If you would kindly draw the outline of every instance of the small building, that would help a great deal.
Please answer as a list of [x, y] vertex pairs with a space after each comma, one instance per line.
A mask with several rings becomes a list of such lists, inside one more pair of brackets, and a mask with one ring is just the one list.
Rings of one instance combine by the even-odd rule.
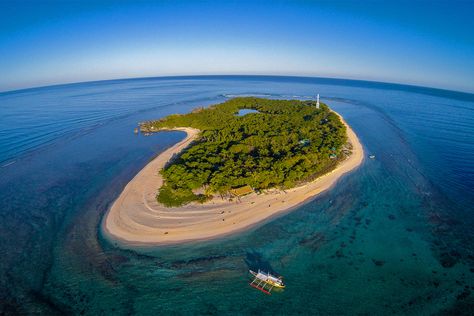
[[241, 187], [230, 189], [229, 191], [232, 195], [236, 197], [240, 197], [253, 193], [254, 191], [251, 186], [247, 185]]
[[310, 144], [310, 140], [308, 139], [302, 139], [304, 140], [300, 140], [299, 143], [300, 145], [305, 146], [309, 145]]

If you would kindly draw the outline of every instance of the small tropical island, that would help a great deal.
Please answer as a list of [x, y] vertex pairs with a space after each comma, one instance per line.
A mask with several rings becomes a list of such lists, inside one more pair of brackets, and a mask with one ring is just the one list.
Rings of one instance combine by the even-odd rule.
[[104, 221], [104, 230], [107, 236], [129, 243], [167, 244], [207, 239], [233, 233], [252, 226], [274, 215], [294, 207], [332, 186], [341, 176], [357, 167], [363, 160], [363, 148], [354, 133], [341, 117], [325, 104], [313, 101], [277, 100], [249, 97], [240, 97], [206, 108], [198, 108], [187, 114], [176, 114], [160, 119], [139, 124], [141, 132], [146, 134], [168, 130], [180, 130], [187, 133], [187, 137], [155, 158], [129, 183], [110, 209]]

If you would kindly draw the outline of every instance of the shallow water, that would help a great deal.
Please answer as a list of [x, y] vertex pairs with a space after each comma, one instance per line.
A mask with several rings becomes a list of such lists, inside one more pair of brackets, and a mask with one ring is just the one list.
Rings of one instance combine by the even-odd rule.
[[242, 116], [253, 113], [259, 113], [259, 111], [258, 110], [250, 109], [240, 109], [236, 115], [238, 116]]
[[[0, 294], [1, 311], [6, 313], [81, 314], [249, 314], [429, 314], [470, 313], [474, 308], [474, 137], [474, 95], [420, 88], [343, 80], [272, 77], [185, 77], [110, 81], [41, 88], [0, 94]], [[184, 137], [182, 132], [164, 132], [146, 138], [132, 132], [138, 122], [175, 113], [182, 113], [239, 95], [256, 95], [264, 97], [310, 99], [316, 94], [345, 118], [359, 136], [368, 154], [375, 154], [375, 159], [366, 159], [359, 169], [340, 180], [334, 188], [295, 210], [240, 234], [208, 242], [166, 247], [125, 250], [103, 239], [99, 227], [107, 208], [128, 181], [154, 156]], [[248, 268], [261, 268], [284, 276], [288, 288], [268, 296], [248, 286]]]

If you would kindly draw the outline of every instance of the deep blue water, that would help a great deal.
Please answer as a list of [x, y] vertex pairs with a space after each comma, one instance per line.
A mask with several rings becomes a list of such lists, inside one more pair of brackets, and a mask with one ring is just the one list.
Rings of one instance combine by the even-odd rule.
[[[122, 80], [86, 83], [0, 93], [0, 313], [116, 315], [197, 314], [304, 314], [311, 315], [398, 314], [419, 315], [442, 314], [472, 314], [474, 306], [474, 95], [426, 88], [346, 80], [289, 77], [220, 77], [216, 76]], [[206, 106], [239, 95], [305, 99], [313, 98], [317, 92], [328, 105], [343, 115], [359, 136], [368, 154], [376, 154], [376, 160], [367, 159], [359, 169], [344, 178], [331, 190], [297, 209], [246, 232], [214, 241], [161, 248], [121, 249], [103, 239], [100, 233], [100, 223], [108, 207], [128, 181], [153, 157], [182, 138], [182, 132], [164, 132], [146, 138], [132, 133], [138, 122], [162, 117], [172, 113], [185, 113], [198, 106]], [[262, 268], [285, 276], [286, 289], [269, 297], [248, 286], [248, 268]]]

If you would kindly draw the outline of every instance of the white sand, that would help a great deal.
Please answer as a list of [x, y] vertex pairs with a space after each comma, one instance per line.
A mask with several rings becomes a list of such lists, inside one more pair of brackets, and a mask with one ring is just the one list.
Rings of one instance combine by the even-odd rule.
[[254, 193], [241, 198], [241, 202], [222, 200], [219, 196], [204, 204], [192, 203], [182, 207], [172, 208], [165, 207], [156, 201], [156, 194], [163, 182], [163, 178], [158, 172], [174, 154], [182, 150], [198, 137], [199, 130], [188, 128], [176, 128], [187, 133], [187, 137], [182, 141], [162, 153], [141, 170], [126, 186], [107, 214], [103, 225], [104, 231], [108, 237], [132, 244], [175, 244], [190, 241], [204, 240], [234, 233], [241, 231], [275, 215], [289, 210], [333, 186], [340, 177], [356, 168], [362, 163], [364, 155], [362, 146], [354, 132], [343, 120], [347, 128], [348, 138], [353, 147], [352, 154], [332, 171], [305, 185], [282, 192], [278, 190], [270, 190], [266, 193], [258, 195]]

